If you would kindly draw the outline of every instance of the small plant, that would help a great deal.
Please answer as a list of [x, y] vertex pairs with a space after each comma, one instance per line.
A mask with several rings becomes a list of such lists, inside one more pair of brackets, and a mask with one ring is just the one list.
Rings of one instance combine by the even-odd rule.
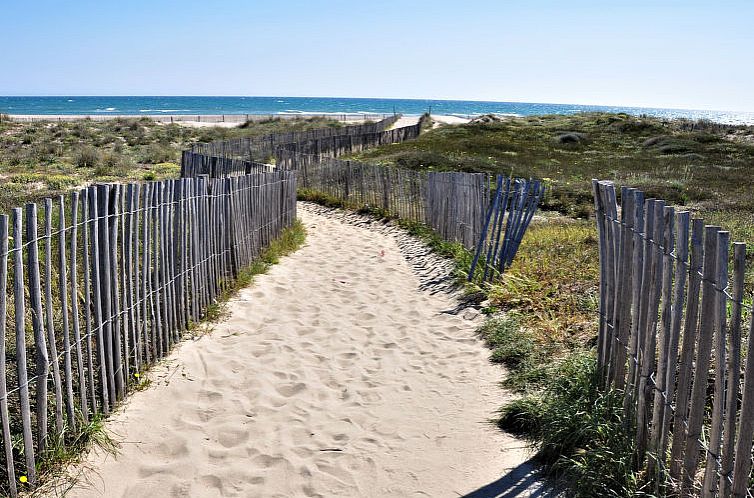
[[52, 175], [44, 179], [48, 187], [53, 190], [63, 190], [75, 185], [78, 183], [77, 179], [70, 176], [62, 175]]
[[491, 361], [503, 364], [512, 369], [519, 368], [525, 363], [531, 361], [534, 353], [535, 345], [533, 339], [529, 333], [521, 327], [518, 317], [512, 313], [503, 316], [490, 319], [479, 328], [478, 333], [485, 341], [487, 346], [493, 350]]
[[74, 151], [72, 158], [74, 164], [80, 168], [94, 168], [98, 166], [102, 159], [100, 152], [95, 148], [91, 146], [81, 146]]
[[96, 166], [94, 173], [95, 177], [107, 177], [111, 176], [126, 177], [134, 165], [129, 158], [121, 154], [114, 152], [107, 152], [102, 155], [101, 163]]
[[139, 162], [147, 164], [156, 164], [172, 162], [176, 161], [178, 154], [176, 150], [173, 147], [155, 143], [147, 145], [141, 148], [139, 155]]

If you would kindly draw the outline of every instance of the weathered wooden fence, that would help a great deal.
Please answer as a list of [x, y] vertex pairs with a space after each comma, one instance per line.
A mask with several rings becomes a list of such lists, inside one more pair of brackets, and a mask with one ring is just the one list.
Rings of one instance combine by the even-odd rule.
[[[624, 393], [624, 406], [635, 441], [634, 463], [636, 470], [643, 470], [659, 492], [679, 496], [752, 496], [752, 445], [754, 438], [754, 320], [748, 327], [747, 348], [742, 348], [745, 313], [754, 317], [744, 295], [746, 244], [729, 242], [729, 233], [666, 205], [662, 200], [646, 199], [640, 190], [622, 187], [619, 212], [613, 183], [594, 180], [594, 192], [600, 251], [600, 314], [598, 344], [598, 363], [605, 388], [616, 388]], [[732, 278], [729, 261], [732, 255]]]
[[355, 208], [367, 207], [378, 209], [387, 215], [423, 223], [434, 229], [445, 240], [459, 242], [468, 248], [475, 246], [482, 228], [484, 213], [489, 202], [490, 188], [489, 174], [417, 171], [352, 161], [347, 161], [307, 154], [299, 154], [296, 159], [299, 188], [308, 193], [320, 193]]
[[76, 440], [92, 418], [107, 414], [137, 385], [139, 373], [165, 355], [191, 324], [200, 320], [241, 269], [250, 264], [271, 241], [296, 218], [295, 175], [287, 170], [218, 179], [203, 177], [138, 184], [110, 184], [93, 186], [43, 203], [42, 213], [34, 202], [0, 217], [0, 416], [4, 461], [0, 475], [0, 494], [15, 496], [24, 489], [33, 489], [39, 481], [37, 465]]
[[[375, 123], [318, 129], [296, 132], [276, 133], [263, 136], [232, 139], [196, 145], [183, 153], [181, 164], [181, 177], [193, 177], [204, 174], [220, 177], [236, 174], [243, 174], [255, 165], [274, 162], [277, 169], [296, 169], [296, 157], [301, 154], [315, 154], [319, 156], [335, 157], [347, 153], [357, 152], [371, 146], [417, 138], [421, 124], [391, 130], [387, 130], [400, 116], [392, 116]], [[216, 166], [218, 162], [223, 166]]]
[[[483, 282], [491, 281], [511, 265], [524, 235], [535, 213], [545, 191], [544, 185], [538, 181], [507, 177], [498, 174], [496, 181], [496, 188], [480, 233], [476, 239], [476, 250], [468, 276], [469, 281], [477, 280]], [[476, 272], [477, 268], [481, 269], [481, 276]]]

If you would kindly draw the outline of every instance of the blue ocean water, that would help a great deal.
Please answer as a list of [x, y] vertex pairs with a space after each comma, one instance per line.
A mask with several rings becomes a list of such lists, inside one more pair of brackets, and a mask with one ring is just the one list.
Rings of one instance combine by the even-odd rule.
[[669, 109], [632, 107], [559, 104], [445, 100], [335, 98], [283, 97], [234, 97], [144, 96], [4, 97], [0, 96], [0, 113], [21, 115], [26, 114], [53, 115], [60, 114], [83, 115], [137, 115], [160, 114], [190, 115], [227, 114], [364, 113], [401, 113], [409, 115], [417, 115], [430, 110], [435, 114], [458, 115], [476, 115], [490, 113], [521, 116], [551, 114], [570, 114], [595, 111], [620, 112], [636, 115], [646, 114], [666, 118], [708, 119], [716, 122], [754, 124], [754, 113], [742, 112]]

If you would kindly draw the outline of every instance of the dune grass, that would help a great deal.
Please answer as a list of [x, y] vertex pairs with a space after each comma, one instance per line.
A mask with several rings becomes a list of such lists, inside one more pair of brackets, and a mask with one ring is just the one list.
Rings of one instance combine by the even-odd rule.
[[616, 114], [596, 113], [592, 114], [538, 116], [505, 119], [496, 122], [438, 127], [421, 135], [418, 140], [369, 149], [354, 158], [418, 169], [441, 171], [466, 171], [500, 173], [547, 179], [549, 190], [541, 207], [575, 217], [588, 217], [593, 211], [591, 178], [610, 179], [617, 183], [644, 189], [648, 197], [661, 198], [694, 211], [727, 219], [740, 219], [733, 234], [737, 239], [754, 241], [754, 198], [749, 192], [751, 166], [754, 162], [754, 126], [721, 125], [705, 121], [672, 120]]
[[301, 119], [286, 119], [274, 118], [249, 122], [235, 128], [212, 127], [194, 128], [177, 124], [162, 124], [147, 118], [123, 118], [101, 121], [83, 119], [70, 122], [48, 121], [25, 123], [4, 119], [0, 120], [0, 181], [3, 187], [0, 191], [0, 212], [7, 212], [10, 208], [57, 195], [72, 187], [94, 182], [159, 180], [179, 177], [181, 151], [196, 143], [232, 138], [262, 135], [275, 132], [298, 131], [341, 125], [338, 121], [317, 117]]

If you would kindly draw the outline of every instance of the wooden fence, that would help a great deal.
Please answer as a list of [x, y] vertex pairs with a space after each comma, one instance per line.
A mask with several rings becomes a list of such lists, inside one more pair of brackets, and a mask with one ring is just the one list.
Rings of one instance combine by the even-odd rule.
[[[399, 116], [392, 116], [377, 122], [340, 127], [334, 127], [296, 132], [275, 133], [263, 136], [232, 139], [196, 145], [183, 153], [181, 164], [181, 177], [193, 177], [203, 174], [215, 174], [219, 177], [241, 173], [250, 167], [245, 163], [270, 163], [273, 159], [278, 169], [295, 169], [296, 157], [300, 154], [314, 154], [334, 157], [346, 153], [357, 152], [371, 146], [416, 138], [419, 134], [420, 124], [393, 130], [386, 130], [396, 122]], [[209, 157], [225, 161], [236, 160], [235, 164], [229, 165], [221, 170], [211, 170], [208, 164]]]
[[[498, 174], [496, 181], [496, 188], [476, 243], [476, 250], [468, 276], [469, 281], [477, 280], [483, 283], [492, 280], [501, 274], [511, 265], [526, 231], [545, 192], [545, 186], [538, 181], [507, 177]], [[477, 267], [481, 270], [478, 274]]]
[[4, 461], [0, 475], [0, 493], [13, 496], [37, 486], [37, 466], [52, 454], [74, 443], [91, 419], [107, 414], [139, 383], [139, 374], [165, 355], [191, 324], [200, 320], [241, 269], [250, 264], [296, 217], [295, 175], [285, 170], [218, 179], [204, 177], [137, 184], [109, 184], [92, 186], [55, 200], [45, 199], [41, 214], [34, 202], [13, 210], [11, 216], [0, 215], [0, 416]]
[[[296, 171], [299, 188], [311, 193], [324, 194], [348, 206], [377, 208], [388, 215], [423, 223], [434, 229], [445, 240], [458, 242], [476, 253], [468, 280], [481, 275], [482, 283], [498, 276], [510, 265], [532, 217], [544, 192], [544, 187], [539, 182], [498, 176], [493, 190], [489, 174], [450, 172], [424, 172], [336, 159], [342, 155], [357, 152], [372, 146], [400, 142], [417, 138], [426, 118], [422, 117], [417, 124], [395, 129], [387, 129], [398, 117], [373, 124], [223, 141], [197, 146], [182, 154], [182, 176], [193, 176], [200, 173], [218, 177], [232, 176], [273, 167], [263, 162], [274, 158], [274, 169]], [[477, 267], [485, 269], [478, 276]]]
[[354, 208], [375, 208], [390, 216], [423, 223], [434, 229], [443, 239], [460, 243], [469, 248], [474, 248], [482, 228], [484, 213], [489, 203], [490, 191], [489, 175], [477, 173], [434, 172], [418, 171], [364, 163], [356, 161], [347, 161], [312, 155], [299, 154], [295, 162], [299, 188], [308, 193], [320, 193]]
[[[642, 191], [623, 187], [620, 193], [620, 213], [613, 183], [594, 180], [594, 192], [600, 251], [600, 315], [598, 341], [598, 362], [604, 387], [623, 391], [624, 407], [635, 439], [634, 470], [643, 470], [660, 494], [687, 496], [752, 497], [752, 443], [754, 439], [754, 320], [748, 327], [747, 348], [742, 348], [745, 313], [754, 316], [744, 299], [746, 244], [729, 242], [729, 233], [666, 205], [663, 200], [645, 199]], [[729, 261], [732, 255], [732, 275]]]

